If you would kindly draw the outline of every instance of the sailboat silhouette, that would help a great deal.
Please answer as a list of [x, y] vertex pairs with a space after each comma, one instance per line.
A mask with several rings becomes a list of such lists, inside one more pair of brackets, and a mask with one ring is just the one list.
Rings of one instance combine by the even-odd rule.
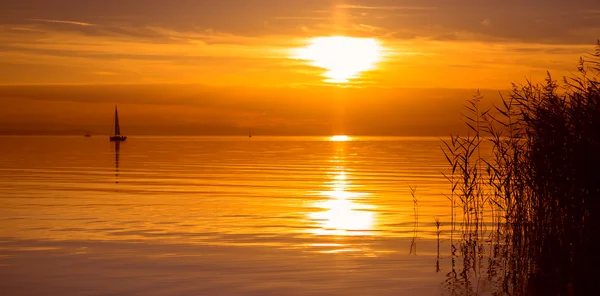
[[110, 141], [115, 142], [119, 142], [124, 141], [128, 138], [125, 136], [121, 135], [120, 127], [119, 122], [117, 106], [115, 106], [114, 128], [114, 131], [111, 131], [110, 140]]

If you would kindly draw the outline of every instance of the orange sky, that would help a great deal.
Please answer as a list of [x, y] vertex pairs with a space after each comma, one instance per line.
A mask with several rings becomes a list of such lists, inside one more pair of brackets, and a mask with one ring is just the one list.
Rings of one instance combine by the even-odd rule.
[[[131, 134], [238, 134], [252, 126], [266, 134], [319, 134], [342, 133], [410, 135], [442, 135], [458, 128], [460, 104], [477, 88], [494, 90], [508, 88], [512, 81], [539, 80], [548, 69], [557, 78], [574, 70], [579, 57], [592, 50], [596, 39], [600, 37], [600, 2], [588, 0], [506, 1], [443, 0], [405, 1], [380, 0], [330, 1], [277, 0], [163, 1], [122, 0], [90, 1], [61, 0], [5, 0], [0, 5], [0, 133], [79, 133], [87, 130], [104, 134], [110, 128], [113, 104], [120, 105], [124, 132]], [[372, 38], [381, 44], [383, 56], [373, 68], [342, 84], [327, 83], [326, 70], [307, 60], [294, 58], [293, 52], [308, 45], [314, 37], [343, 36]], [[341, 55], [352, 55], [351, 47], [339, 49]], [[349, 61], [365, 60], [365, 56], [354, 54]]]

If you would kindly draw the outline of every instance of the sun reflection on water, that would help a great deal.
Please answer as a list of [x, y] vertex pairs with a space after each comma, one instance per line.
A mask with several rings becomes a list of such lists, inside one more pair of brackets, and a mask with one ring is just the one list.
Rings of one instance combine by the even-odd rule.
[[354, 235], [368, 235], [373, 228], [374, 224], [374, 213], [372, 212], [374, 206], [358, 203], [357, 200], [366, 196], [367, 194], [348, 190], [349, 184], [348, 177], [348, 173], [344, 171], [335, 172], [331, 182], [331, 190], [320, 192], [320, 195], [327, 197], [327, 200], [317, 202], [314, 206], [322, 211], [314, 212], [309, 214], [310, 219], [317, 222], [321, 228], [312, 231], [316, 234], [321, 235], [347, 236]]

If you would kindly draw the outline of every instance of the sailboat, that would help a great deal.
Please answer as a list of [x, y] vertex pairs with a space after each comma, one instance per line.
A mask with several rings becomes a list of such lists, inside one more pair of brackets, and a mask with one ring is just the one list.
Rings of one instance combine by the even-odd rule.
[[250, 128], [249, 131], [249, 138], [252, 138], [252, 133]]
[[114, 132], [110, 137], [110, 141], [115, 142], [119, 142], [124, 141], [128, 138], [125, 136], [121, 135], [120, 127], [119, 123], [118, 112], [116, 105], [115, 108], [114, 127]]

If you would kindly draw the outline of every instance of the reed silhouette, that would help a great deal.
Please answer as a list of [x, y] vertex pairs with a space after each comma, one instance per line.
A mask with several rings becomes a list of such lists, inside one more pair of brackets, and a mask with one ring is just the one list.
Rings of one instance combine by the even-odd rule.
[[[580, 60], [577, 73], [558, 84], [549, 74], [544, 84], [514, 84], [508, 96], [502, 98], [502, 104], [486, 111], [480, 108], [483, 97], [478, 93], [466, 104], [464, 118], [472, 134], [465, 136], [454, 136], [441, 147], [452, 170], [446, 177], [451, 184], [451, 245], [452, 268], [445, 283], [446, 291], [453, 295], [477, 295], [486, 290], [495, 295], [585, 295], [597, 287], [600, 243], [600, 81], [600, 40], [594, 53]], [[455, 230], [461, 235], [454, 241]]]
[[417, 250], [418, 228], [419, 224], [418, 220], [419, 216], [418, 207], [418, 200], [416, 194], [416, 187], [409, 186], [410, 190], [410, 192], [413, 202], [414, 222], [413, 233], [413, 237], [411, 241], [410, 247], [409, 254], [413, 254], [415, 255], [417, 254]]
[[434, 220], [435, 222], [437, 238], [437, 247], [436, 266], [436, 272], [440, 272], [441, 271], [440, 266], [440, 236], [441, 232], [440, 228], [441, 224], [439, 218], [436, 217]]

